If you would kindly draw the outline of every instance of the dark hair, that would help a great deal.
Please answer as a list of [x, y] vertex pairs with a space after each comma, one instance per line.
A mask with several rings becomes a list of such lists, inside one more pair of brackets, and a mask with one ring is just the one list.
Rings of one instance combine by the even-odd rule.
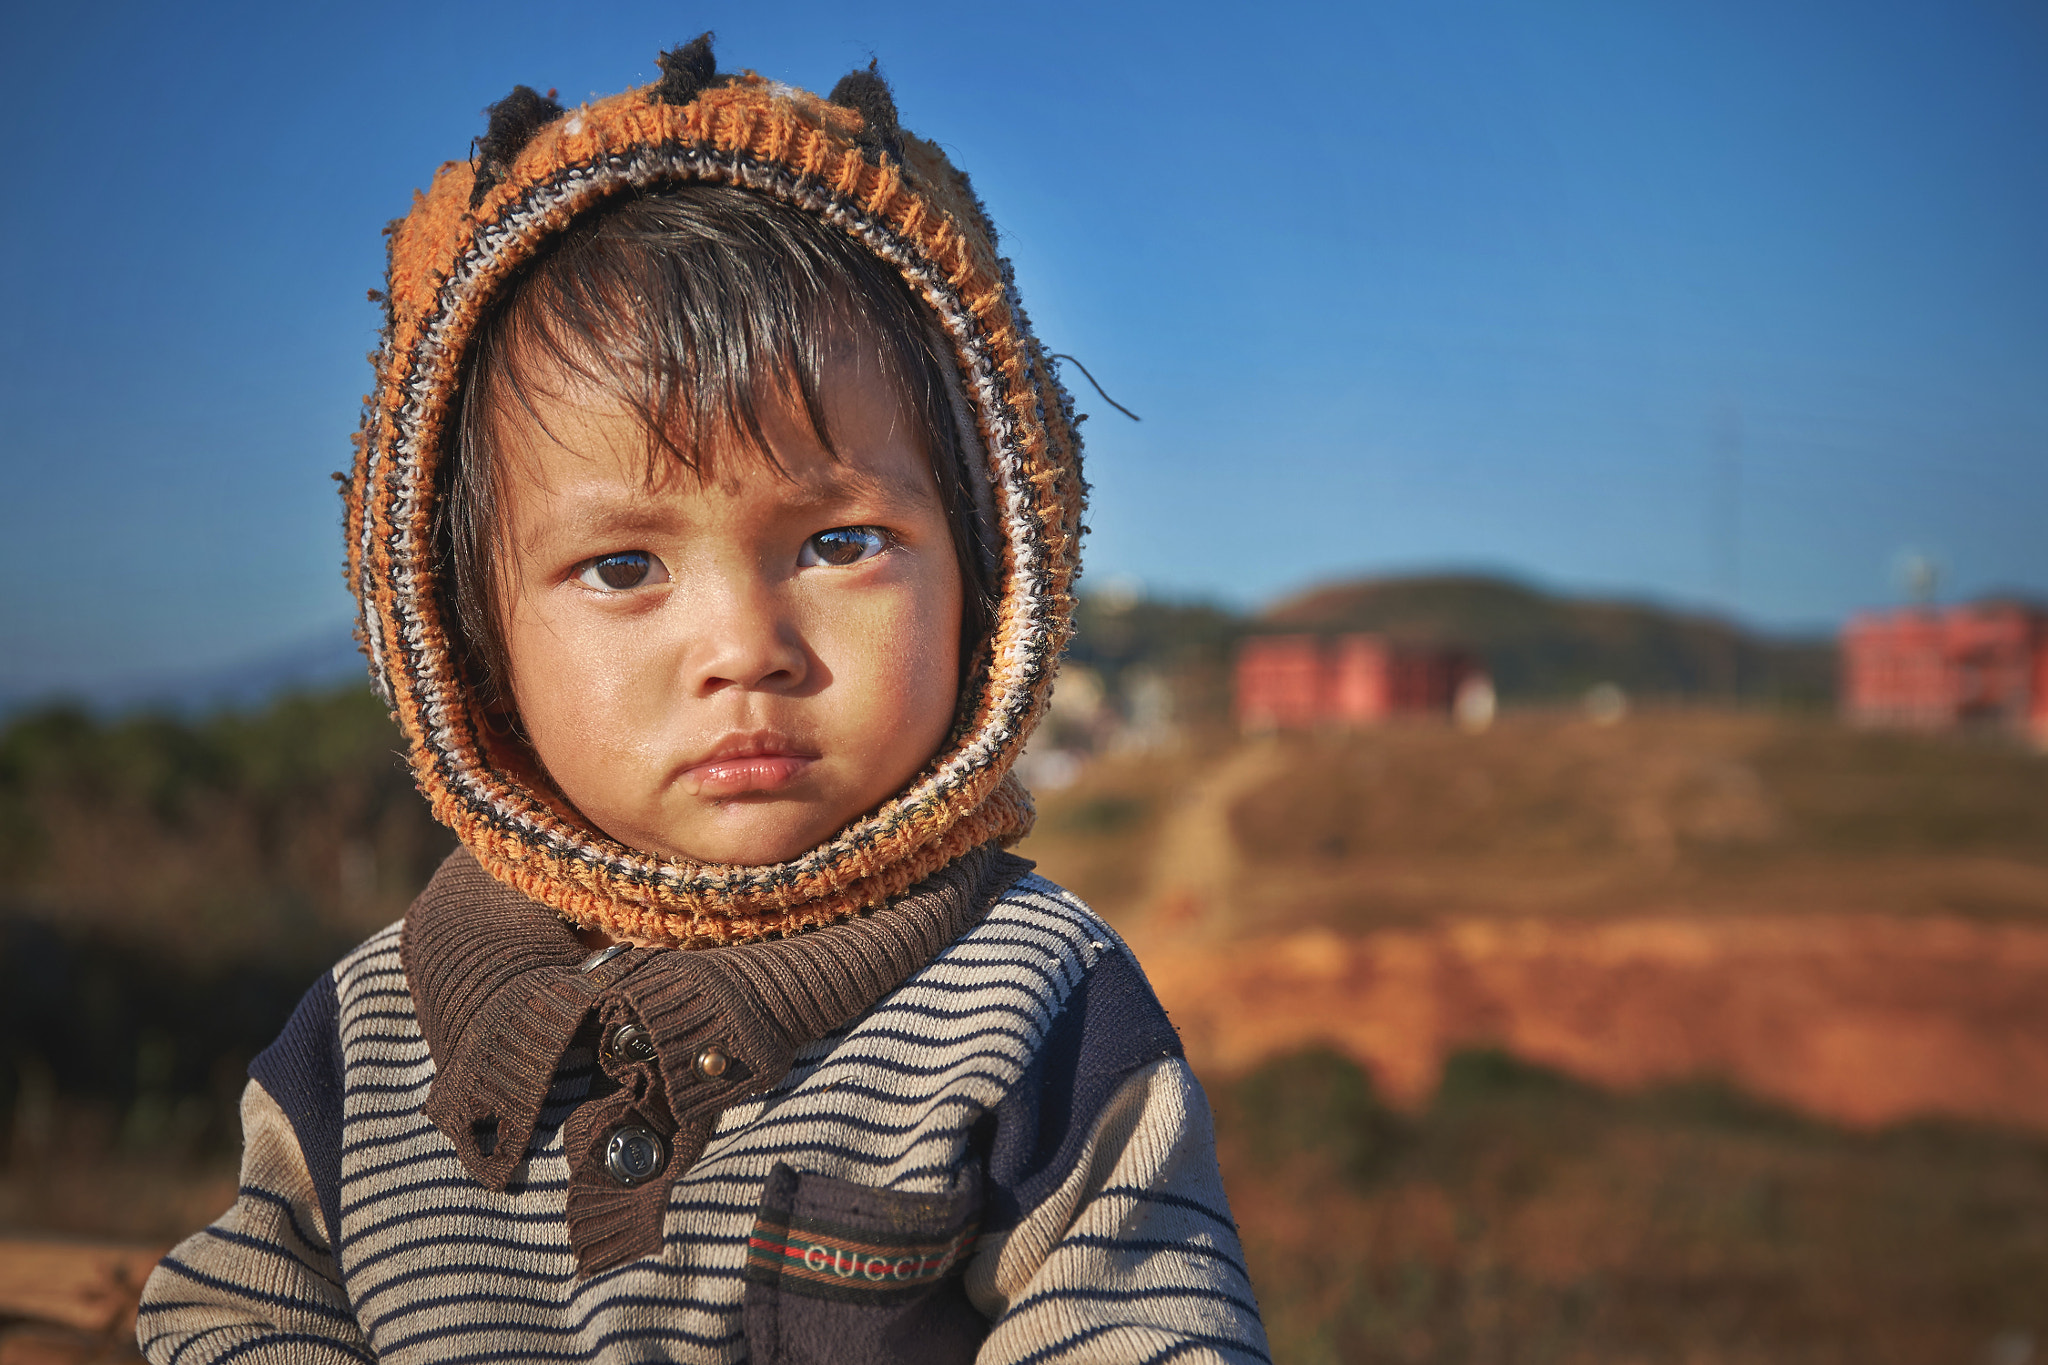
[[962, 674], [993, 624], [991, 531], [981, 525], [956, 412], [954, 371], [930, 313], [894, 269], [812, 215], [746, 189], [695, 184], [622, 196], [571, 225], [514, 280], [477, 331], [462, 379], [453, 466], [443, 477], [439, 524], [462, 666], [488, 707], [512, 702], [495, 559], [501, 540], [497, 449], [499, 417], [513, 403], [535, 419], [536, 375], [550, 372], [587, 379], [621, 400], [647, 433], [650, 479], [667, 458], [708, 477], [706, 438], [727, 434], [774, 466], [756, 406], [764, 389], [789, 384], [825, 448], [836, 455], [821, 399], [826, 358], [850, 345], [872, 348], [883, 374], [894, 381], [920, 434], [949, 523], [963, 584]]

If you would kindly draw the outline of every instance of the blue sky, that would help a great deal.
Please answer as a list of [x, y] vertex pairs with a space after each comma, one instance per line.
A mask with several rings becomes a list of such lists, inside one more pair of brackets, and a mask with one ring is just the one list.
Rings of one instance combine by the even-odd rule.
[[1080, 383], [1095, 494], [1087, 572], [1247, 606], [1322, 578], [1456, 566], [1505, 570], [1553, 586], [1723, 610], [1769, 628], [1828, 628], [1854, 607], [1896, 600], [1898, 557], [1918, 549], [1944, 565], [1948, 595], [2048, 585], [2048, 12], [2029, 0], [1688, 5], [1470, 2], [1437, 4], [957, 6], [524, 4], [10, 7], [4, 70], [14, 175], [0, 229], [0, 690], [15, 692], [229, 664], [331, 633], [348, 617], [333, 484], [367, 379], [384, 222], [482, 127], [481, 109], [520, 81], [577, 97], [651, 79], [656, 50], [715, 28], [721, 61], [818, 89], [877, 56], [911, 128], [947, 144], [998, 218], [1042, 340], [1081, 359], [1144, 423], [1126, 423]]

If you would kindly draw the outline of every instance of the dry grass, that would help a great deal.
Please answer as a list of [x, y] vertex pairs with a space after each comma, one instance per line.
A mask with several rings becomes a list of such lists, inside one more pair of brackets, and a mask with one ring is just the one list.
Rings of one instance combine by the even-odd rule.
[[1358, 1069], [1327, 1053], [1288, 1057], [1238, 1081], [1213, 1086], [1222, 1159], [1279, 1362], [1935, 1362], [2017, 1357], [2048, 1332], [2048, 1144], [1945, 1125], [1860, 1136], [1805, 1122], [1706, 1085], [1613, 1097], [1488, 1053], [1457, 1058], [1428, 1110], [1410, 1117], [1384, 1107]]
[[1614, 917], [1618, 916], [1837, 913], [1959, 916], [2048, 923], [2048, 757], [1991, 738], [1910, 736], [1854, 732], [1825, 719], [1680, 710], [1645, 714], [1602, 728], [1568, 713], [1516, 713], [1477, 737], [1434, 723], [1246, 742], [1196, 741], [1183, 753], [1109, 760], [1045, 802], [1039, 828], [1021, 850], [1123, 925], [1187, 910], [1168, 903], [1157, 863], [1193, 851], [1163, 846], [1174, 818], [1202, 799], [1205, 783], [1234, 757], [1263, 750], [1268, 771], [1229, 801], [1230, 879], [1205, 889], [1216, 915], [1206, 930], [1229, 938], [1321, 926], [1350, 934], [1459, 916]]

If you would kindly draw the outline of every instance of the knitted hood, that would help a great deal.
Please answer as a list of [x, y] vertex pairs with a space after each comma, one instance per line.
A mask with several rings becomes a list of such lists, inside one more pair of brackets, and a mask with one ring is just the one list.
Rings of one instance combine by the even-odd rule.
[[[993, 230], [967, 179], [933, 145], [899, 129], [887, 87], [870, 70], [846, 77], [827, 100], [756, 76], [715, 74], [707, 36], [661, 57], [662, 81], [567, 111], [523, 86], [499, 105], [472, 161], [446, 163], [390, 233], [386, 329], [346, 491], [349, 582], [361, 605], [359, 635], [376, 686], [408, 739], [410, 764], [432, 808], [492, 876], [588, 927], [687, 946], [748, 941], [835, 923], [900, 893], [973, 847], [1021, 838], [1032, 822], [1031, 797], [1008, 771], [1048, 700], [1057, 660], [1070, 633], [1084, 487], [1072, 407], [1030, 330]], [[768, 866], [715, 865], [657, 856], [620, 844], [592, 826], [486, 723], [486, 709], [458, 668], [449, 566], [438, 555], [434, 525], [455, 443], [456, 390], [479, 325], [523, 264], [580, 214], [631, 189], [692, 182], [743, 186], [814, 214], [898, 270], [947, 335], [986, 466], [991, 520], [1000, 543], [994, 626], [940, 753], [904, 791], [794, 861]]]

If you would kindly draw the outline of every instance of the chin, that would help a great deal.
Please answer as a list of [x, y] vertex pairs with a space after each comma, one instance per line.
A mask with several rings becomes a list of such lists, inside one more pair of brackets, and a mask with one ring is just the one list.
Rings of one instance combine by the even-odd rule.
[[779, 826], [766, 828], [730, 829], [705, 833], [696, 838], [677, 841], [672, 847], [672, 854], [698, 862], [737, 866], [763, 866], [783, 863], [801, 856], [829, 838], [838, 829], [836, 825], [819, 833]]

